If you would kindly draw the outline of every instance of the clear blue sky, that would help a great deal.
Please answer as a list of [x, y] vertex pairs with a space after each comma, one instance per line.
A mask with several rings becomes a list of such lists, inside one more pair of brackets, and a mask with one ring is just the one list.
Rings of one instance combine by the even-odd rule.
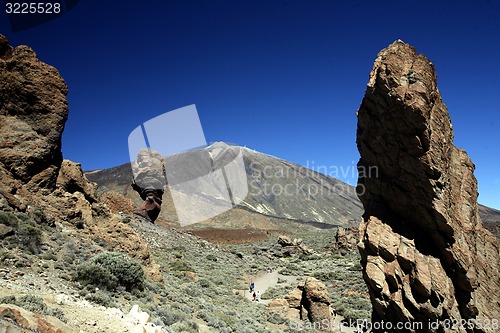
[[[355, 113], [362, 99], [371, 67], [378, 51], [399, 38], [414, 46], [434, 63], [438, 73], [440, 90], [451, 114], [457, 146], [466, 149], [476, 165], [481, 203], [500, 209], [500, 162], [498, 129], [500, 125], [500, 34], [500, 1], [494, 1], [304, 1], [113, 1], [81, 0], [77, 6], [60, 18], [31, 29], [13, 33], [4, 13], [0, 13], [0, 33], [5, 34], [13, 45], [27, 44], [33, 47], [41, 59], [57, 68], [68, 84], [70, 113], [63, 138], [63, 157], [81, 162], [85, 170], [111, 167], [128, 161], [127, 136], [134, 128], [146, 120], [179, 107], [196, 103], [207, 141], [227, 141], [239, 144], [301, 164], [352, 167], [359, 158], [355, 143], [356, 125]], [[341, 179], [355, 185], [356, 178], [348, 176]]]

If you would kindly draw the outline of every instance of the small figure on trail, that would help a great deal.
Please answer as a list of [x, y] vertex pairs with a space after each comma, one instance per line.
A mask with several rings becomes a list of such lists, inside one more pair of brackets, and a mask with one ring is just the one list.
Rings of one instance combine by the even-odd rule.
[[256, 298], [257, 296], [254, 290], [253, 295], [253, 301], [256, 301]]
[[254, 291], [255, 287], [254, 282], [251, 282], [250, 286], [250, 290], [251, 292]]
[[162, 198], [166, 181], [164, 163], [162, 156], [158, 152], [148, 149], [142, 149], [138, 155], [136, 161], [132, 162], [131, 164], [134, 177], [131, 185], [134, 190], [138, 192], [142, 200], [144, 200], [140, 208], [135, 210], [134, 213], [148, 219], [152, 222], [156, 220], [161, 210]]
[[257, 291], [256, 296], [256, 301], [258, 301], [258, 303], [261, 299], [260, 291]]

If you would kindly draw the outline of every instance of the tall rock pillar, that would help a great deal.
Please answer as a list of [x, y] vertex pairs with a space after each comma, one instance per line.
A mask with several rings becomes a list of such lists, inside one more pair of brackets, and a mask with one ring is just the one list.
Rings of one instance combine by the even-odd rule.
[[[389, 322], [422, 322], [422, 327], [413, 331], [446, 332], [500, 332], [498, 320], [500, 316], [499, 243], [483, 226], [478, 214], [477, 195], [477, 182], [473, 173], [475, 167], [466, 152], [454, 146], [452, 127], [449, 114], [437, 87], [437, 79], [433, 64], [423, 54], [417, 54], [413, 47], [398, 40], [379, 53], [375, 61], [364, 98], [358, 111], [357, 144], [360, 153], [358, 191], [365, 210], [360, 228], [361, 235], [358, 247], [361, 254], [364, 278], [368, 286], [374, 311], [373, 320]], [[393, 328], [388, 331], [409, 332], [413, 330]], [[451, 326], [455, 320], [464, 325]]]

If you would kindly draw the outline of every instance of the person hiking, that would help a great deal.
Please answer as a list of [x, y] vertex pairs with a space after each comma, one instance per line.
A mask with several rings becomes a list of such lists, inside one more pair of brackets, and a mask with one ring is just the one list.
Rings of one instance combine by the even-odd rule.
[[260, 291], [257, 291], [256, 296], [256, 301], [260, 302], [259, 301], [261, 300], [261, 296]]
[[254, 282], [251, 282], [250, 289], [250, 291], [254, 291], [255, 287]]
[[253, 295], [253, 301], [256, 301], [256, 298], [257, 296], [254, 290]]

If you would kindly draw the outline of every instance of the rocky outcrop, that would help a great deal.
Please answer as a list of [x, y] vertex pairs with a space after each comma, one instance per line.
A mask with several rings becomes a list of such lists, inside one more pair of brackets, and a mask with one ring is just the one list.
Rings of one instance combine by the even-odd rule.
[[336, 232], [335, 239], [332, 245], [332, 252], [339, 254], [344, 255], [353, 251], [356, 250], [359, 237], [359, 231], [357, 227], [356, 228], [352, 227], [348, 228], [338, 227]]
[[278, 237], [278, 243], [281, 247], [281, 251], [284, 256], [291, 256], [295, 254], [300, 254], [309, 255], [315, 252], [304, 244], [302, 239], [290, 239], [288, 236], [282, 235]]
[[58, 177], [56, 183], [58, 187], [69, 193], [73, 193], [78, 192], [82, 193], [85, 197], [90, 203], [97, 201], [96, 189], [96, 185], [92, 183], [91, 184], [83, 173], [80, 163], [76, 163], [68, 160], [63, 160]]
[[[17, 306], [9, 304], [0, 304], [0, 331], [6, 332], [28, 332], [51, 333], [75, 333], [80, 331], [71, 328], [55, 317], [43, 315], [31, 312]], [[5, 331], [2, 330], [2, 327], [6, 329]]]
[[134, 204], [132, 200], [120, 194], [113, 191], [108, 191], [103, 193], [100, 198], [102, 202], [106, 204], [113, 213], [121, 213], [132, 214], [134, 210]]
[[307, 312], [307, 316], [310, 322], [316, 323], [320, 323], [324, 320], [331, 321], [332, 315], [330, 308], [331, 299], [326, 286], [318, 280], [312, 277], [306, 279], [303, 289], [302, 303]]
[[315, 328], [328, 331], [332, 329], [331, 325], [333, 316], [332, 317], [331, 300], [327, 287], [322, 282], [312, 277], [308, 277], [305, 282], [292, 291], [283, 299], [276, 299], [271, 301], [268, 305], [268, 313], [272, 315], [276, 313], [283, 317], [294, 321], [307, 320], [311, 323], [313, 323]]
[[67, 86], [56, 69], [40, 61], [34, 51], [27, 46], [11, 47], [5, 37], [0, 34], [0, 101], [0, 161], [3, 165], [15, 178], [32, 187], [54, 188], [60, 165], [62, 161], [61, 144], [61, 137], [68, 114], [68, 105], [66, 100]]
[[[39, 61], [34, 52], [27, 46], [12, 48], [4, 37], [0, 35], [0, 124], [0, 203], [0, 210], [22, 211], [29, 214], [38, 210], [44, 213], [44, 224], [66, 223], [83, 230], [87, 235], [96, 236], [113, 248], [131, 254], [145, 265], [147, 274], [160, 281], [161, 275], [143, 239], [132, 227], [122, 222], [117, 216], [113, 216], [109, 208], [100, 201], [96, 193], [96, 186], [88, 181], [79, 164], [62, 158], [61, 147], [61, 136], [68, 113], [66, 98], [67, 88], [56, 69]], [[107, 195], [108, 201], [119, 202], [118, 195]], [[131, 206], [130, 199], [124, 203], [120, 203], [120, 208]], [[12, 232], [8, 228], [2, 227], [2, 234]]]
[[[441, 99], [433, 64], [423, 55], [417, 54], [414, 48], [399, 40], [377, 54], [366, 92], [358, 113], [357, 143], [361, 158], [358, 164], [359, 175], [358, 192], [365, 210], [360, 228], [360, 241], [358, 245], [374, 311], [373, 320], [389, 322], [423, 322], [423, 331], [458, 332], [493, 332], [494, 328], [479, 325], [449, 328], [449, 320], [463, 320], [467, 323], [490, 321], [500, 316], [499, 244], [491, 234], [484, 229], [478, 214], [477, 198], [478, 194], [473, 164], [465, 152], [453, 146], [453, 132], [448, 111]], [[429, 327], [429, 321], [436, 323], [437, 327]]]

